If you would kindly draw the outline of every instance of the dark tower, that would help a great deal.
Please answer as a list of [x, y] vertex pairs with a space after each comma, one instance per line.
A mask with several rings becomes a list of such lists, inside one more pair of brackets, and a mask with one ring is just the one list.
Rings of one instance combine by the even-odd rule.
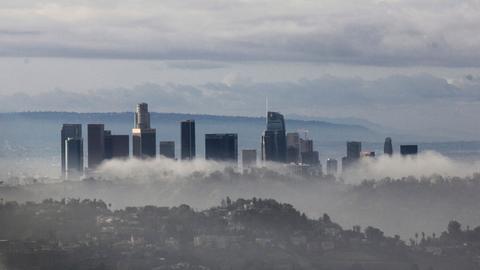
[[65, 140], [65, 164], [66, 172], [65, 174], [67, 178], [79, 177], [83, 175], [83, 166], [84, 162], [83, 157], [83, 138], [70, 138], [70, 137]]
[[192, 120], [181, 121], [181, 159], [184, 160], [189, 160], [194, 159], [196, 154], [195, 133], [195, 122], [196, 121]]
[[230, 162], [238, 162], [238, 138], [237, 134], [205, 134], [205, 158], [208, 160], [212, 160]]
[[88, 168], [93, 169], [97, 168], [103, 161], [105, 158], [105, 133], [103, 124], [88, 124], [87, 128], [88, 136]]
[[129, 135], [113, 135], [112, 136], [111, 131], [107, 130], [106, 132], [105, 130], [105, 159], [125, 159], [129, 158]]
[[265, 161], [269, 161], [285, 163], [287, 156], [287, 147], [285, 125], [284, 119], [283, 115], [277, 112], [267, 112], [267, 128], [264, 132], [262, 139], [262, 159]]
[[418, 153], [418, 145], [401, 145], [400, 147], [400, 151], [402, 156], [415, 155], [419, 154]]
[[385, 140], [384, 147], [384, 154], [391, 156], [393, 155], [393, 150], [392, 139], [389, 137], [388, 136]]
[[[82, 138], [82, 125], [80, 124], [64, 124], [62, 125], [61, 134], [61, 170], [63, 178], [66, 174], [67, 169], [66, 168], [66, 140], [69, 138]], [[83, 154], [83, 149], [82, 151], [82, 156]]]
[[159, 154], [162, 156], [167, 157], [165, 158], [175, 159], [175, 142], [173, 141], [160, 141], [159, 148]]

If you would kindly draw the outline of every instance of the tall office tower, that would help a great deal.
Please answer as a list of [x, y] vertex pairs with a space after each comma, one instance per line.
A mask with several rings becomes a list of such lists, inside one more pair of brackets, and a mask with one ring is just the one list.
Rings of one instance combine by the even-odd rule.
[[298, 132], [294, 132], [292, 133], [287, 133], [286, 137], [287, 139], [287, 163], [300, 163], [300, 141], [299, 134]]
[[267, 128], [264, 132], [262, 138], [262, 160], [266, 161], [281, 162], [283, 163], [286, 162], [287, 152], [286, 134], [285, 129], [285, 124], [283, 115], [277, 112], [267, 112]]
[[336, 159], [333, 159], [329, 158], [326, 163], [326, 168], [328, 176], [329, 175], [333, 175], [334, 177], [337, 173], [338, 169], [338, 163]]
[[302, 153], [309, 152], [313, 152], [313, 140], [307, 139], [300, 139], [300, 152]]
[[401, 145], [400, 147], [400, 151], [402, 156], [413, 155], [417, 155], [418, 153], [418, 145]]
[[196, 154], [196, 145], [195, 140], [196, 142], [195, 133], [195, 122], [196, 121], [192, 120], [181, 121], [181, 159], [184, 160], [194, 159]]
[[360, 158], [361, 154], [361, 142], [351, 141], [347, 143], [347, 156], [343, 158], [342, 159], [342, 170], [346, 170], [347, 169], [352, 165], [356, 163]]
[[105, 159], [125, 159], [129, 158], [129, 135], [112, 135], [110, 131], [105, 131]]
[[235, 164], [238, 160], [238, 138], [237, 134], [205, 134], [205, 158], [208, 160], [235, 162]]
[[105, 137], [104, 124], [88, 124], [87, 128], [88, 136], [88, 168], [93, 169], [97, 168], [103, 161], [105, 158]]
[[162, 156], [167, 157], [165, 158], [175, 159], [175, 142], [173, 141], [160, 141], [159, 148], [159, 154]]
[[257, 151], [254, 149], [245, 149], [247, 150], [242, 150], [242, 165], [244, 169], [252, 167], [255, 167], [257, 164]]
[[65, 166], [66, 170], [65, 175], [68, 179], [69, 178], [79, 177], [83, 175], [83, 138], [74, 138], [68, 137], [65, 141]]
[[137, 107], [135, 115], [135, 126], [132, 130], [132, 151], [134, 157], [143, 159], [148, 158], [154, 158], [156, 155], [156, 130], [150, 127], [150, 115], [148, 111], [148, 105], [145, 103], [139, 103]]
[[[65, 153], [66, 151], [65, 147], [67, 138], [82, 138], [82, 125], [80, 124], [64, 124], [62, 125], [61, 134], [61, 168], [62, 176], [65, 176], [66, 172], [66, 157]], [[82, 152], [83, 154], [83, 149]]]
[[144, 103], [139, 103], [141, 104], [137, 104], [135, 115], [135, 128], [142, 129], [149, 129], [150, 127], [150, 115], [148, 109], [148, 104]]
[[349, 142], [347, 142], [347, 158], [349, 158], [354, 160], [358, 160], [360, 157], [362, 147], [361, 146], [361, 142], [351, 141]]
[[384, 145], [384, 154], [391, 156], [393, 155], [393, 150], [392, 139], [389, 137], [388, 136], [385, 140]]

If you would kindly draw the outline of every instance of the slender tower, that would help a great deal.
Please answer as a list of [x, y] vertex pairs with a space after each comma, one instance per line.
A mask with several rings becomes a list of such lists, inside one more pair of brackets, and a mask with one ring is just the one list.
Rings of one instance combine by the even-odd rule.
[[263, 134], [262, 139], [262, 160], [266, 161], [270, 161], [284, 163], [286, 162], [287, 152], [286, 132], [285, 128], [285, 124], [283, 115], [277, 112], [272, 112], [268, 111], [266, 116], [267, 118], [267, 127]]
[[388, 136], [385, 140], [384, 147], [384, 154], [391, 156], [393, 155], [393, 150], [392, 139], [389, 137]]
[[196, 121], [192, 120], [181, 121], [181, 159], [184, 160], [191, 160], [195, 158], [196, 154], [196, 147], [195, 126], [195, 122]]
[[132, 130], [132, 142], [133, 156], [140, 159], [153, 158], [156, 156], [156, 130], [150, 127], [150, 114], [148, 111], [148, 104], [144, 103], [137, 104], [135, 115], [135, 120], [134, 127]]

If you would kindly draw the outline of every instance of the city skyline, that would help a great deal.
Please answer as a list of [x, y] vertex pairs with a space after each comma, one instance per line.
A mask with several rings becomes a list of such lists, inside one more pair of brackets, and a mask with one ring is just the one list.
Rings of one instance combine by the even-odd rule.
[[[314, 141], [308, 137], [308, 130], [302, 130], [302, 137], [299, 132], [287, 132], [284, 116], [280, 113], [266, 110], [265, 131], [261, 134], [260, 159], [263, 165], [269, 162], [283, 164], [289, 164], [292, 171], [301, 175], [318, 176], [326, 175], [336, 177], [338, 168], [338, 161], [330, 156], [326, 161], [325, 172], [323, 171], [319, 153], [314, 147]], [[130, 157], [129, 144], [129, 135], [112, 135], [111, 130], [105, 130], [105, 124], [87, 124], [88, 129], [87, 165], [87, 174], [92, 173], [105, 161], [112, 159], [125, 159]], [[206, 133], [204, 159], [222, 162], [229, 162], [235, 167], [239, 166], [246, 170], [257, 166], [257, 149], [238, 149], [238, 133]], [[132, 144], [132, 153], [131, 157], [139, 159], [157, 159], [157, 151], [156, 129], [151, 127], [150, 114], [147, 103], [142, 102], [137, 104], [134, 116], [134, 127], [131, 132]], [[83, 145], [83, 138], [81, 134], [82, 124], [63, 124], [61, 131], [61, 150], [62, 176], [68, 179], [71, 175], [80, 176], [84, 170], [83, 159], [84, 154]], [[180, 125], [180, 160], [194, 160], [196, 156], [196, 133], [194, 120], [181, 120]], [[353, 167], [359, 164], [360, 158], [375, 158], [377, 154], [373, 151], [362, 152], [362, 143], [358, 141], [346, 141], [346, 156], [342, 158], [341, 163], [342, 172], [346, 172]], [[158, 144], [158, 156], [176, 160], [175, 141], [164, 141], [160, 140]], [[418, 145], [400, 145], [400, 152], [402, 156], [414, 156], [418, 154]], [[391, 137], [385, 137], [384, 155], [392, 157], [393, 153], [393, 146]]]

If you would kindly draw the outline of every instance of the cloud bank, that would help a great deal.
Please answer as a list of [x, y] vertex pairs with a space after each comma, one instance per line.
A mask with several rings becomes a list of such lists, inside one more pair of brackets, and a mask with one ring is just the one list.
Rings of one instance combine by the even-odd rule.
[[480, 39], [476, 38], [480, 21], [480, 8], [477, 0], [443, 0], [397, 1], [393, 0], [301, 1], [285, 0], [235, 1], [221, 2], [211, 0], [163, 1], [146, 0], [138, 1], [62, 1], [4, 0], [0, 5], [0, 56], [21, 56], [157, 59], [199, 59], [233, 61], [256, 60], [329, 62], [355, 64], [407, 66], [413, 65], [464, 66], [479, 66]]
[[348, 117], [355, 116], [406, 132], [416, 132], [421, 135], [437, 135], [458, 139], [468, 139], [475, 140], [480, 132], [478, 125], [471, 125], [477, 121], [476, 115], [480, 114], [480, 77], [472, 74], [452, 81], [426, 74], [417, 75], [397, 75], [371, 80], [354, 77], [341, 77], [326, 75], [311, 79], [305, 79], [294, 81], [268, 82], [257, 82], [235, 76], [227, 77], [224, 82], [199, 84], [199, 85], [172, 83], [161, 84], [147, 83], [131, 88], [116, 88], [81, 92], [70, 92], [59, 89], [44, 93], [32, 94], [22, 93], [0, 95], [0, 111], [33, 111], [37, 110], [92, 112], [130, 111], [136, 102], [148, 102], [152, 111], [225, 115], [259, 116], [264, 114], [265, 106], [265, 97], [268, 97], [273, 110], [278, 110], [288, 115], [299, 115], [315, 117]]

